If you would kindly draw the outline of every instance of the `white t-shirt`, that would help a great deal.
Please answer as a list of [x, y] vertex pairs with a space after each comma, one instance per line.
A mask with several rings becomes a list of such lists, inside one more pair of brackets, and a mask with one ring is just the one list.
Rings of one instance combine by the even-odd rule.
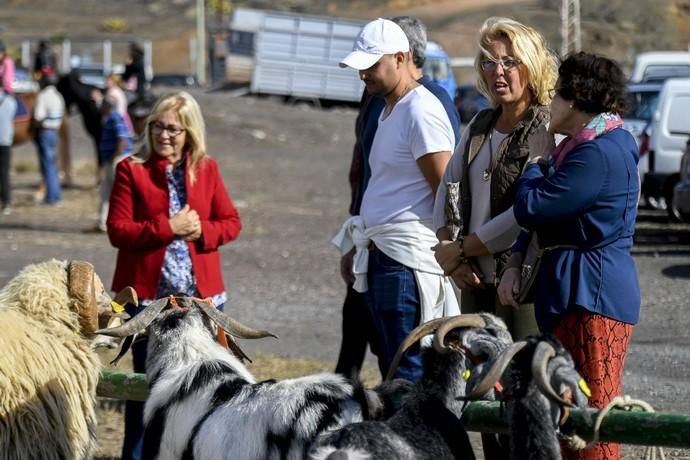
[[64, 99], [53, 85], [46, 87], [39, 92], [36, 98], [33, 117], [36, 121], [40, 122], [42, 128], [51, 129], [58, 129], [62, 123], [65, 107]]
[[434, 198], [430, 185], [422, 173], [417, 163], [418, 159], [429, 153], [445, 151], [453, 152], [454, 146], [454, 134], [446, 112], [440, 101], [431, 92], [421, 85], [412, 90], [396, 103], [388, 117], [384, 119], [382, 112], [373, 142], [369, 159], [371, 178], [364, 194], [360, 213], [366, 227], [395, 222], [432, 220]]

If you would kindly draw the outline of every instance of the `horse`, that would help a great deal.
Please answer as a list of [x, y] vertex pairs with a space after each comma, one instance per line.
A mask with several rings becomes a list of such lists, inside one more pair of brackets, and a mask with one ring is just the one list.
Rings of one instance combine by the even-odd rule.
[[[79, 78], [78, 68], [63, 76], [58, 80], [57, 89], [62, 94], [67, 110], [71, 110], [72, 105], [76, 105], [82, 115], [83, 126], [94, 142], [96, 157], [101, 136], [101, 116], [99, 107], [92, 96], [94, 91], [103, 91], [102, 89], [82, 82]], [[134, 129], [133, 136], [139, 136], [144, 132], [146, 118], [148, 117], [155, 101], [155, 96], [149, 92], [142, 96], [129, 102], [128, 110]]]
[[[20, 145], [35, 138], [32, 123], [32, 117], [36, 96], [36, 92], [23, 92], [15, 94], [17, 101], [17, 115], [15, 116], [14, 129], [13, 146]], [[63, 174], [63, 186], [68, 187], [72, 185], [71, 164], [71, 160], [69, 138], [69, 120], [65, 116], [58, 132], [59, 141], [58, 158], [58, 167]]]

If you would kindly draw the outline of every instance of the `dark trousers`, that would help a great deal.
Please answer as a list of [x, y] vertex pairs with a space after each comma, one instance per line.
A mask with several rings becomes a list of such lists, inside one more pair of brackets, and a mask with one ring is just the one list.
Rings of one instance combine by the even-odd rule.
[[11, 162], [11, 150], [10, 146], [0, 145], [0, 207], [10, 206], [11, 202], [10, 174]]
[[[376, 335], [379, 346], [379, 368], [383, 377], [385, 377], [399, 346], [413, 329], [420, 324], [421, 312], [421, 303], [414, 271], [391, 258], [376, 248], [369, 253], [368, 278], [368, 290], [366, 294], [366, 300], [369, 307], [376, 331]], [[404, 354], [393, 377], [406, 379], [414, 382], [420, 379], [422, 374], [421, 354], [419, 344], [415, 344]]]
[[367, 345], [370, 345], [372, 353], [377, 354], [377, 348], [374, 333], [374, 328], [369, 309], [365, 299], [365, 295], [354, 290], [351, 284], [349, 284], [343, 305], [342, 314], [342, 340], [338, 360], [334, 371], [353, 380], [358, 380], [366, 353]]
[[56, 130], [52, 129], [40, 129], [36, 140], [38, 148], [39, 160], [42, 177], [46, 187], [45, 204], [53, 204], [61, 201], [61, 191], [57, 165], [57, 155], [58, 135]]
[[[122, 460], [142, 460], [142, 455], [143, 437], [144, 429], [143, 422], [144, 402], [127, 400], [125, 403], [124, 426], [124, 438], [121, 456]], [[145, 373], [145, 365], [147, 353], [148, 339], [137, 340], [132, 346], [133, 370], [136, 373]]]

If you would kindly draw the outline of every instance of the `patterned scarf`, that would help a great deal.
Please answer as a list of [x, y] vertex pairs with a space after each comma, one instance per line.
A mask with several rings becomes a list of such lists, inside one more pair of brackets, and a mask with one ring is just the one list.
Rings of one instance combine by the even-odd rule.
[[578, 133], [573, 138], [567, 137], [557, 146], [551, 154], [552, 159], [555, 161], [555, 169], [558, 169], [560, 165], [568, 153], [581, 143], [592, 140], [617, 128], [623, 125], [623, 119], [618, 115], [614, 113], [606, 112], [597, 115]]

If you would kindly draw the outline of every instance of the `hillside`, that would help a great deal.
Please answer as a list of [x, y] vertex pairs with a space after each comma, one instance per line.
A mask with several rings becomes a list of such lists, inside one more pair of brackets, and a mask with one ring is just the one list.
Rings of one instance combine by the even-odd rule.
[[[189, 43], [195, 28], [195, 0], [118, 0], [114, 2], [99, 0], [0, 0], [0, 35], [12, 52], [18, 55], [21, 38], [71, 38], [76, 48], [96, 39], [107, 38], [113, 40], [113, 62], [119, 62], [125, 59], [126, 45], [129, 40], [152, 39], [154, 44], [154, 71], [190, 71]], [[408, 14], [417, 16], [427, 24], [431, 37], [442, 44], [452, 56], [472, 56], [475, 51], [476, 32], [485, 17], [496, 15], [512, 17], [535, 27], [545, 35], [554, 49], [560, 47], [559, 20], [560, 0], [276, 0], [234, 1], [233, 6], [243, 6], [365, 19], [389, 15]], [[582, 2], [583, 49], [606, 53], [628, 66], [636, 52], [654, 49], [687, 49], [690, 42], [690, 0], [588, 0]], [[229, 18], [209, 8], [206, 19], [210, 25]], [[221, 4], [220, 0], [207, 0], [207, 4]]]

